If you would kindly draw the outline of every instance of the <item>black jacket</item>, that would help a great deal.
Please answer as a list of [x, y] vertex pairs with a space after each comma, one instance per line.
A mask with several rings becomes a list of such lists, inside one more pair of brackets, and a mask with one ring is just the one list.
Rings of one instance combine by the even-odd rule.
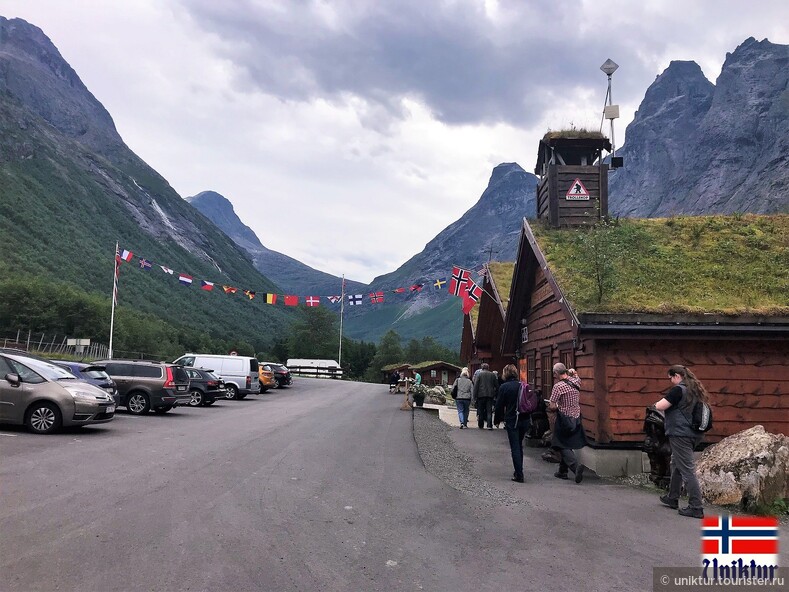
[[499, 388], [494, 413], [493, 423], [497, 425], [503, 421], [507, 427], [512, 428], [516, 427], [517, 413], [517, 406], [520, 383], [516, 378], [510, 378], [503, 383]]

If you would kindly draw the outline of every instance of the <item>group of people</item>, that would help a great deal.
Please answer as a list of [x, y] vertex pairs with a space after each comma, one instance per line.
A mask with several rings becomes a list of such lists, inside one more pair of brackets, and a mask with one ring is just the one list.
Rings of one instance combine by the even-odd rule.
[[[672, 386], [665, 396], [654, 404], [655, 408], [665, 414], [665, 430], [672, 451], [669, 493], [660, 497], [660, 502], [673, 509], [683, 516], [704, 518], [700, 487], [696, 477], [693, 451], [700, 443], [702, 434], [693, 428], [691, 418], [692, 410], [698, 400], [709, 405], [709, 396], [704, 386], [689, 369], [681, 365], [673, 365], [667, 371]], [[452, 395], [455, 399], [461, 430], [468, 427], [469, 412], [472, 402], [477, 407], [477, 428], [491, 430], [503, 422], [508, 435], [514, 471], [512, 481], [524, 483], [523, 460], [523, 441], [531, 423], [531, 413], [518, 413], [518, 399], [522, 388], [517, 367], [511, 364], [503, 368], [501, 379], [484, 363], [471, 379], [468, 368], [464, 368], [452, 388]], [[559, 467], [553, 477], [567, 480], [571, 471], [577, 484], [582, 482], [586, 468], [577, 458], [574, 451], [587, 445], [582, 423], [580, 403], [581, 379], [574, 369], [568, 369], [562, 362], [553, 365], [554, 382], [550, 397], [546, 401], [548, 413], [554, 413], [551, 447], [560, 453]], [[679, 508], [679, 497], [684, 482], [690, 501], [687, 508]]]

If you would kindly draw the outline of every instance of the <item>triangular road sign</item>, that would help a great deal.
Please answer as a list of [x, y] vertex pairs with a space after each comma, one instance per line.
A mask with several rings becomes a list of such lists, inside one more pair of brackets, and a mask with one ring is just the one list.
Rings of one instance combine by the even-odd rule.
[[589, 192], [581, 181], [580, 178], [576, 178], [571, 185], [566, 195], [566, 199], [571, 200], [590, 200], [590, 194]]

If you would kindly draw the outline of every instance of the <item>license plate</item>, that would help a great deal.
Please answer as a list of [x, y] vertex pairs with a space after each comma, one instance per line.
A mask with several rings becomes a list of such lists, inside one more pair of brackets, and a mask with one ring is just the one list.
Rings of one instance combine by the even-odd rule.
[[177, 386], [177, 391], [186, 391], [187, 389], [187, 387], [185, 386]]
[[115, 405], [111, 405], [106, 408], [106, 413], [114, 413], [115, 409]]

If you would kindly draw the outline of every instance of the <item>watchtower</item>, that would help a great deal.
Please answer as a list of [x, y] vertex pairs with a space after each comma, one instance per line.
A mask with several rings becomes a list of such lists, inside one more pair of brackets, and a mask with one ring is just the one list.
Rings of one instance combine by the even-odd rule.
[[602, 150], [611, 151], [611, 142], [600, 133], [576, 132], [549, 132], [540, 140], [535, 174], [540, 177], [537, 187], [537, 218], [546, 219], [551, 227], [579, 226], [608, 215], [608, 163], [603, 163]]

